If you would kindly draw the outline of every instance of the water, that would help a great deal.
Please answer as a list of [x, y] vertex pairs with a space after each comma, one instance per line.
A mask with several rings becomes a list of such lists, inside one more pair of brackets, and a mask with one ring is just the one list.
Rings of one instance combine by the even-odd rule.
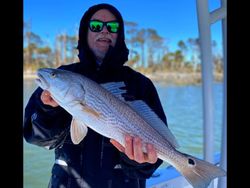
[[[54, 162], [54, 155], [53, 151], [44, 148], [29, 144], [24, 140], [23, 142], [24, 154], [23, 169], [24, 167], [23, 174], [24, 188], [46, 188], [49, 181], [51, 168]], [[24, 89], [23, 87], [24, 97], [23, 101], [24, 107], [25, 107], [28, 101], [28, 100], [32, 93], [35, 89], [37, 85], [35, 84], [34, 80], [25, 80], [24, 83]]]
[[[172, 86], [156, 83], [155, 84], [167, 118], [169, 127], [178, 140], [180, 146], [179, 150], [198, 157], [202, 158], [203, 154], [203, 148], [202, 150], [203, 140], [202, 136], [203, 132], [202, 95], [202, 89], [200, 85], [178, 86]], [[47, 187], [51, 172], [51, 168], [54, 161], [54, 155], [53, 150], [50, 150], [29, 144], [24, 141], [24, 188], [43, 188]], [[214, 149], [215, 153], [221, 152], [220, 151], [222, 117], [222, 83], [215, 83], [213, 87], [214, 105], [214, 131], [215, 142]], [[36, 87], [36, 85], [33, 80], [25, 80], [24, 85], [24, 105], [26, 105], [28, 99]], [[167, 164], [163, 164], [162, 167]]]
[[[180, 146], [179, 150], [193, 155], [202, 158], [203, 156], [203, 151], [202, 147], [203, 143], [203, 117], [202, 94], [202, 89], [201, 85], [175, 86], [168, 86], [164, 85], [156, 84], [160, 99], [162, 103], [167, 119], [169, 127], [178, 140]], [[220, 151], [221, 134], [222, 118], [222, 83], [214, 83], [213, 87], [214, 105], [214, 131], [215, 143], [214, 147], [216, 153]]]

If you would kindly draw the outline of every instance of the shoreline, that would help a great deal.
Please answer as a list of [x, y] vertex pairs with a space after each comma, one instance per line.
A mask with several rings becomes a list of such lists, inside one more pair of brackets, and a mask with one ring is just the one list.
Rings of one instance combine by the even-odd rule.
[[[181, 85], [196, 84], [200, 84], [202, 80], [201, 75], [201, 73], [189, 73], [171, 72], [157, 72], [153, 73], [141, 73], [143, 74], [154, 82], [158, 82], [163, 83]], [[36, 73], [24, 73], [23, 76], [23, 80], [31, 80], [37, 78]], [[219, 82], [223, 81], [223, 74], [221, 73], [215, 73], [213, 74], [214, 78], [214, 81]]]
[[31, 79], [35, 79], [37, 77], [35, 73], [24, 73], [23, 76], [23, 80]]
[[[144, 74], [153, 81], [162, 83], [161, 82], [169, 84], [181, 85], [200, 84], [201, 84], [202, 80], [202, 76], [201, 73], [194, 73], [176, 72], [154, 72], [156, 73]], [[222, 82], [223, 80], [223, 74], [221, 73], [214, 73], [213, 76], [215, 82]]]

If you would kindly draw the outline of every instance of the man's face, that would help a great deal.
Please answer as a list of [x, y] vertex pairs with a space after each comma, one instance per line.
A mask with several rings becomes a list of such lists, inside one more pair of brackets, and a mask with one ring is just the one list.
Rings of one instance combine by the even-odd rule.
[[[89, 28], [88, 31], [87, 38], [89, 46], [89, 47], [92, 51], [96, 57], [97, 60], [102, 62], [109, 48], [109, 44], [110, 45], [114, 47], [115, 46], [118, 35], [117, 33], [111, 33], [108, 31], [106, 26], [104, 26], [102, 31], [98, 32], [92, 32]], [[105, 9], [102, 9], [98, 11], [91, 17], [91, 20], [99, 20], [105, 22], [112, 21], [116, 20], [115, 16], [112, 13]]]

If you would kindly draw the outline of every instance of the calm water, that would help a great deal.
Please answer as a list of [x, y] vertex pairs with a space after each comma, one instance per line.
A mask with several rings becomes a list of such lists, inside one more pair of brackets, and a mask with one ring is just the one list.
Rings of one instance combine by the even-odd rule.
[[[201, 86], [170, 86], [154, 83], [157, 89], [167, 118], [169, 127], [178, 140], [180, 146], [179, 150], [183, 151], [198, 157], [202, 157], [202, 145], [203, 141], [202, 136], [203, 131], [202, 130], [203, 123], [202, 118], [202, 90]], [[24, 139], [24, 188], [46, 188], [50, 177], [50, 173], [54, 160], [54, 155], [53, 150], [47, 150], [43, 148], [26, 143]], [[214, 102], [214, 126], [215, 143], [214, 147], [216, 153], [220, 151], [220, 149], [222, 118], [222, 83], [215, 83], [213, 88]], [[36, 85], [33, 80], [25, 80], [24, 85], [24, 105], [26, 105], [28, 99], [36, 87]]]

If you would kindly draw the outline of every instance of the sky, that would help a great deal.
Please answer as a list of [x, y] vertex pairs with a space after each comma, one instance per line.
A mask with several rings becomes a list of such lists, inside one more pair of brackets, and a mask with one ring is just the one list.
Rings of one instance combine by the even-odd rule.
[[[115, 6], [121, 13], [125, 21], [137, 22], [139, 28], [151, 28], [156, 30], [160, 36], [164, 38], [166, 43], [170, 49], [176, 50], [178, 41], [182, 40], [185, 41], [189, 38], [198, 38], [198, 26], [196, 8], [196, 0], [119, 0], [44, 0], [23, 0], [23, 21], [31, 23], [31, 31], [40, 36], [45, 42], [53, 47], [53, 43], [55, 36], [63, 32], [65, 32], [70, 35], [74, 35], [77, 31], [83, 13], [92, 5], [100, 3], [109, 3]], [[212, 41], [213, 40], [217, 41], [218, 48], [221, 48], [221, 20], [211, 26]], [[210, 11], [214, 10], [220, 6], [220, 0], [208, 0], [209, 9]]]

